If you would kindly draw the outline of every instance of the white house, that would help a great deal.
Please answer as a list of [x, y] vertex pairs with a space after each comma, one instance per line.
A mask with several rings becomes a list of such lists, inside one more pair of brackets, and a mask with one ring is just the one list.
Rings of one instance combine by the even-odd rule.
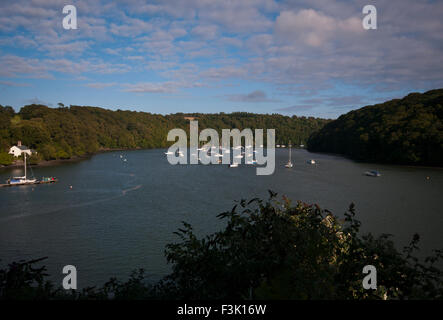
[[22, 145], [20, 140], [19, 142], [18, 140], [17, 146], [10, 147], [9, 154], [15, 155], [13, 156], [18, 157], [20, 156], [24, 153], [28, 154], [29, 156], [32, 154], [32, 150], [27, 147]]

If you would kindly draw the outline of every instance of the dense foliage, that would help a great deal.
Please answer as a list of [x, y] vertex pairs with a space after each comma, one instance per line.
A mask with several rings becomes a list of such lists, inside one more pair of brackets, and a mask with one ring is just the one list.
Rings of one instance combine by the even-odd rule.
[[167, 135], [170, 129], [179, 128], [189, 131], [189, 121], [184, 117], [195, 117], [199, 122], [199, 129], [214, 128], [221, 134], [221, 129], [246, 128], [276, 129], [276, 137], [277, 143], [286, 143], [291, 140], [297, 143], [302, 143], [306, 141], [311, 133], [321, 128], [328, 121], [323, 119], [300, 117], [289, 117], [276, 114], [268, 115], [247, 113], [215, 114], [183, 114], [161, 115], [142, 112], [124, 111], [119, 110], [113, 111], [95, 107], [82, 107], [78, 106], [51, 108], [41, 105], [26, 105], [17, 113], [10, 107], [0, 107], [0, 163], [7, 164], [11, 159], [5, 155], [9, 148], [19, 140], [25, 145], [38, 151], [39, 158], [44, 160], [57, 159], [66, 159], [87, 154], [91, 154], [103, 149], [159, 148], [168, 146]]
[[[443, 251], [437, 250], [434, 256], [426, 259], [423, 263], [413, 256], [419, 239], [415, 234], [410, 245], [400, 253], [386, 234], [376, 238], [370, 234], [362, 236], [359, 232], [360, 222], [355, 219], [355, 211], [352, 204], [343, 221], [328, 211], [322, 210], [317, 206], [298, 202], [294, 205], [284, 197], [282, 202], [276, 201], [276, 194], [271, 192], [268, 201], [254, 199], [248, 202], [242, 199], [232, 210], [219, 214], [219, 218], [228, 220], [225, 229], [199, 239], [194, 233], [191, 225], [184, 223], [184, 227], [177, 232], [181, 241], [167, 245], [165, 254], [168, 262], [172, 264], [172, 273], [156, 284], [147, 284], [142, 270], [135, 271], [127, 282], [112, 279], [100, 288], [88, 288], [74, 292], [66, 292], [45, 280], [44, 269], [31, 267], [29, 263], [14, 263], [0, 272], [0, 299], [203, 299], [407, 299], [443, 299], [443, 272], [434, 266], [443, 256]], [[362, 271], [365, 264], [377, 267], [377, 290], [363, 290], [362, 281], [364, 275]]]
[[443, 89], [437, 89], [422, 94], [412, 93], [402, 99], [396, 99], [380, 104], [369, 106], [350, 112], [327, 124], [319, 131], [313, 134], [308, 141], [308, 149], [312, 151], [330, 152], [343, 154], [358, 160], [406, 164], [418, 164], [438, 166], [443, 166]]

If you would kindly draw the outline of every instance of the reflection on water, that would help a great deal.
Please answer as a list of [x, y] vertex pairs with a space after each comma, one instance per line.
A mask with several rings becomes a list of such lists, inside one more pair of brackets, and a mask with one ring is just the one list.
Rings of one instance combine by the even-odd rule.
[[[443, 236], [440, 231], [443, 221], [440, 199], [443, 188], [443, 170], [358, 163], [336, 156], [309, 153], [304, 150], [293, 150], [294, 167], [286, 170], [287, 150], [277, 149], [276, 170], [272, 176], [257, 176], [254, 166], [228, 167], [224, 165], [202, 165], [170, 166], [162, 150], [125, 151], [122, 159], [119, 152], [100, 154], [88, 160], [52, 167], [33, 168], [36, 177], [55, 176], [60, 179], [60, 183], [49, 185], [25, 186], [0, 189], [0, 256], [2, 264], [16, 260], [48, 256], [49, 271], [58, 282], [62, 279], [61, 269], [64, 265], [71, 264], [78, 268], [79, 286], [101, 284], [112, 276], [124, 278], [135, 268], [142, 267], [155, 278], [170, 272], [163, 255], [165, 244], [177, 240], [173, 233], [183, 220], [192, 224], [200, 235], [222, 228], [222, 222], [214, 217], [219, 213], [232, 208], [234, 200], [258, 196], [265, 197], [270, 189], [293, 200], [315, 203], [340, 215], [345, 211], [351, 202], [355, 203], [358, 217], [363, 223], [364, 231], [394, 234], [399, 247], [405, 245], [415, 231], [422, 235], [422, 254], [430, 254], [430, 249], [442, 247]], [[12, 175], [21, 175], [20, 169], [2, 169], [0, 173], [0, 182]], [[374, 168], [383, 174], [378, 178], [366, 177], [363, 172]], [[308, 159], [316, 159], [317, 165], [306, 164]]]

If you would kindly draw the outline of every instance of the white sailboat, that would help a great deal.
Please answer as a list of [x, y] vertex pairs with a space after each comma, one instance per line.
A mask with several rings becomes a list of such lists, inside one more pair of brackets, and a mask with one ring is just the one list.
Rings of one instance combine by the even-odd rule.
[[292, 146], [290, 141], [289, 143], [289, 159], [286, 165], [284, 166], [287, 168], [292, 168], [293, 166], [293, 164], [291, 160], [292, 147], [291, 149]]
[[36, 183], [37, 180], [35, 179], [28, 179], [27, 176], [26, 156], [26, 153], [22, 153], [24, 154], [24, 176], [20, 177], [13, 177], [8, 180], [7, 183], [11, 185], [32, 184]]

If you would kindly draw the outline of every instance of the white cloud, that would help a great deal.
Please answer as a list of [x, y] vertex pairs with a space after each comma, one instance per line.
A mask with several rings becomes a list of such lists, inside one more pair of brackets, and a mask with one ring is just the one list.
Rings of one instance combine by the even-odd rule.
[[330, 41], [337, 37], [352, 36], [363, 33], [362, 25], [360, 19], [356, 17], [351, 17], [344, 20], [334, 18], [312, 9], [304, 9], [297, 12], [291, 11], [282, 11], [276, 19], [275, 28], [275, 32], [278, 39], [284, 41], [300, 41], [304, 44], [315, 47], [325, 46]]
[[198, 37], [206, 40], [210, 40], [216, 38], [218, 30], [218, 28], [214, 25], [199, 25], [195, 27], [191, 30], [192, 34]]
[[178, 89], [185, 88], [193, 88], [205, 86], [201, 83], [190, 83], [171, 81], [166, 82], [155, 83], [151, 82], [145, 82], [133, 84], [124, 84], [125, 89], [123, 91], [129, 92], [140, 93], [174, 93], [178, 91]]
[[257, 90], [247, 94], [244, 94], [228, 95], [228, 100], [238, 102], [258, 103], [267, 102], [279, 102], [282, 100], [268, 98], [266, 93], [261, 90]]
[[99, 89], [101, 89], [114, 86], [118, 84], [115, 83], [89, 83], [84, 86], [86, 86], [90, 88]]

